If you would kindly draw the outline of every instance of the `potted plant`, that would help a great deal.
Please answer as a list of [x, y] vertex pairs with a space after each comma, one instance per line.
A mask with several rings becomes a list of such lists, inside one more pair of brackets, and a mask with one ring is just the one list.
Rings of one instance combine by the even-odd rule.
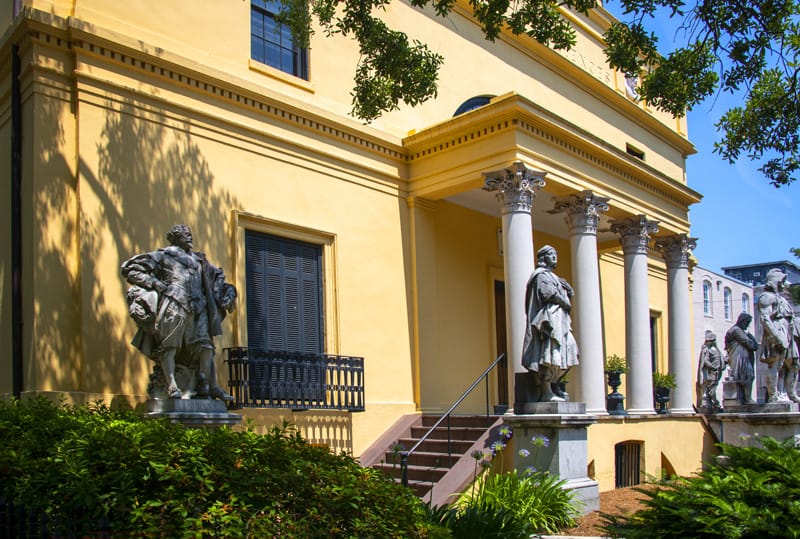
[[673, 374], [665, 373], [653, 372], [653, 379], [654, 397], [657, 409], [657, 413], [662, 414], [668, 413], [666, 406], [670, 399], [670, 390], [676, 387], [676, 383]]
[[607, 382], [613, 391], [607, 396], [607, 410], [610, 415], [627, 415], [623, 407], [624, 396], [617, 391], [617, 389], [621, 383], [621, 375], [628, 372], [626, 358], [613, 354], [606, 357], [604, 366], [604, 370], [607, 376]]
[[623, 374], [628, 372], [627, 363], [625, 358], [617, 355], [613, 354], [606, 357], [604, 367], [604, 371], [607, 373], [617, 372], [615, 373]]

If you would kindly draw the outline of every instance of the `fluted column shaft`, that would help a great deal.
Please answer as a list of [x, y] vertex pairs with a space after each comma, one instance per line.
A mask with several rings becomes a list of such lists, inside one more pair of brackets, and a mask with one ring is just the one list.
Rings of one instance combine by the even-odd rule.
[[691, 313], [689, 289], [689, 257], [691, 250], [695, 248], [697, 239], [681, 234], [657, 240], [656, 245], [662, 252], [667, 265], [668, 277], [668, 311], [669, 334], [668, 338], [669, 358], [669, 372], [675, 377], [676, 387], [671, 391], [670, 408], [671, 412], [693, 412], [693, 385], [692, 381], [693, 363], [691, 341]]
[[626, 354], [629, 371], [627, 376], [626, 391], [628, 402], [627, 410], [629, 414], [654, 414], [652, 374], [647, 250], [650, 234], [657, 231], [657, 223], [646, 219], [643, 214], [634, 218], [612, 222], [612, 231], [620, 235], [624, 255], [626, 342]]
[[585, 191], [580, 194], [557, 199], [553, 212], [565, 212], [570, 237], [572, 268], [572, 283], [574, 291], [572, 319], [580, 355], [577, 399], [585, 401], [587, 413], [606, 414], [603, 347], [602, 316], [597, 241], [597, 226], [600, 212], [608, 211], [608, 199], [596, 196], [590, 191]]
[[532, 206], [536, 191], [544, 186], [545, 173], [530, 170], [522, 162], [516, 162], [511, 168], [493, 172], [484, 173], [485, 181], [484, 189], [496, 193], [497, 200], [501, 203], [506, 309], [507, 347], [509, 386], [510, 393], [514, 391], [516, 374], [526, 372], [521, 362], [522, 350], [526, 327], [526, 317], [524, 301], [527, 281], [534, 267], [534, 254], [532, 216]]

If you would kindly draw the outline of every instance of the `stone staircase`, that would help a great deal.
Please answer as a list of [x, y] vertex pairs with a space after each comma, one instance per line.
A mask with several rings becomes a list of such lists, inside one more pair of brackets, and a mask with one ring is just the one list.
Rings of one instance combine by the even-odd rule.
[[[422, 444], [409, 456], [408, 467], [408, 486], [422, 499], [436, 505], [440, 505], [453, 501], [453, 496], [461, 492], [473, 480], [475, 471], [475, 460], [471, 455], [474, 450], [484, 451], [499, 437], [496, 431], [502, 423], [500, 416], [489, 416], [487, 425], [487, 416], [461, 415], [450, 416], [450, 440], [448, 445], [447, 420], [434, 430]], [[441, 416], [423, 414], [386, 448], [378, 462], [367, 464], [382, 471], [399, 482], [401, 481], [400, 451], [411, 449]]]

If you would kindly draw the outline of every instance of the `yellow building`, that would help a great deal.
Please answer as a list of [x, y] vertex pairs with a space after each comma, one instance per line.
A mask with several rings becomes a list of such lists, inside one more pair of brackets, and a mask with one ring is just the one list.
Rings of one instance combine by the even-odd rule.
[[[4, 0], [0, 12], [0, 161], [3, 195], [0, 199], [0, 394], [62, 394], [79, 403], [99, 399], [137, 404], [144, 402], [151, 364], [129, 344], [136, 327], [128, 315], [120, 263], [131, 256], [164, 245], [164, 233], [176, 222], [192, 226], [196, 247], [221, 266], [239, 291], [239, 303], [216, 343], [223, 380], [227, 347], [276, 348], [364, 359], [364, 412], [248, 407], [241, 412], [260, 426], [285, 418], [298, 424], [310, 439], [361, 455], [405, 416], [445, 410], [510, 342], [511, 369], [491, 373], [491, 403], [509, 403], [508, 388], [519, 372], [524, 290], [536, 249], [551, 243], [559, 252], [558, 272], [576, 288], [575, 331], [582, 357], [567, 387], [599, 420], [589, 428], [589, 472], [605, 491], [615, 485], [615, 453], [633, 444], [640, 474], [693, 473], [710, 444], [692, 408], [693, 390], [687, 254], [690, 248], [688, 208], [701, 197], [686, 184], [685, 158], [694, 152], [684, 123], [629, 97], [624, 76], [605, 66], [600, 35], [613, 19], [602, 7], [587, 17], [567, 14], [578, 33], [578, 46], [570, 52], [553, 52], [525, 36], [501, 35], [494, 43], [486, 42], [463, 1], [446, 21], [399, 0], [386, 8], [386, 21], [445, 56], [437, 97], [415, 108], [402, 106], [366, 126], [350, 116], [350, 91], [359, 49], [348, 39], [313, 34], [310, 49], [301, 50], [271, 29], [270, 2], [200, 0], [109, 2], [105, 0]], [[259, 304], [258, 258], [287, 249], [286, 260], [314, 266], [304, 278], [308, 287], [270, 318], [271, 295], [286, 292], [285, 280]], [[627, 417], [605, 416], [604, 356], [614, 353], [628, 356]], [[653, 414], [652, 368], [677, 376], [670, 416]], [[459, 413], [483, 411], [483, 395], [471, 395]], [[300, 305], [299, 329], [287, 328], [289, 313]]]

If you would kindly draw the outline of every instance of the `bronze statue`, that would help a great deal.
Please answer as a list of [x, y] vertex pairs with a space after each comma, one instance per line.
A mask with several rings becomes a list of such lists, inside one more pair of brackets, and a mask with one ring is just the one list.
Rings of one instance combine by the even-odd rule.
[[[139, 329], [132, 343], [149, 358], [156, 361], [149, 391], [151, 397], [163, 396], [177, 398], [190, 394], [200, 397], [211, 397], [226, 400], [233, 400], [217, 383], [215, 366], [213, 337], [222, 334], [221, 323], [227, 313], [233, 309], [237, 294], [235, 287], [226, 282], [223, 270], [208, 262], [204, 254], [193, 250], [193, 240], [190, 228], [186, 225], [174, 225], [166, 235], [170, 245], [150, 252], [137, 255], [122, 263], [121, 274], [132, 286], [127, 293], [130, 315], [137, 323]], [[180, 387], [176, 378], [176, 364], [197, 372], [196, 379]]]
[[560, 278], [553, 272], [557, 264], [557, 251], [552, 246], [546, 245], [537, 251], [537, 265], [527, 284], [525, 301], [527, 318], [526, 333], [523, 346], [522, 364], [527, 369], [538, 374], [538, 401], [543, 402], [557, 402], [565, 399], [554, 392], [552, 385], [558, 381], [564, 371], [578, 364], [578, 348], [571, 329], [571, 299], [574, 294], [573, 290], [566, 280]]

